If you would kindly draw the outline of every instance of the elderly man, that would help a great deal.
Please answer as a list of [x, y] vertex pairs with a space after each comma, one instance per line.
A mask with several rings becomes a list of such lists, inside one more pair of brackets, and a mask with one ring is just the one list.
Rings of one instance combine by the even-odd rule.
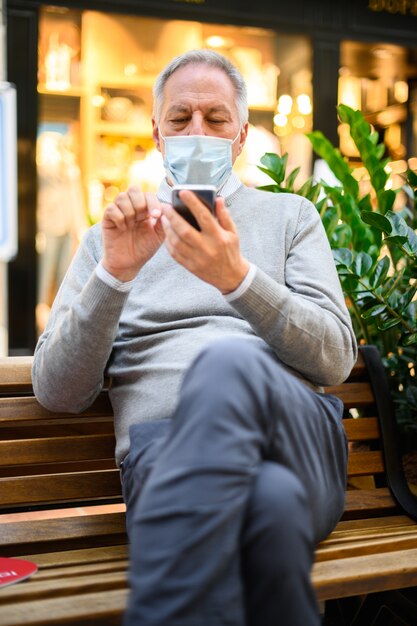
[[[130, 599], [124, 619], [127, 626], [314, 626], [321, 623], [310, 579], [315, 544], [329, 533], [343, 512], [346, 469], [346, 444], [341, 420], [342, 408], [339, 399], [322, 393], [322, 385], [341, 382], [348, 374], [356, 357], [355, 340], [324, 230], [315, 207], [300, 196], [272, 194], [244, 187], [231, 169], [246, 140], [248, 115], [245, 85], [237, 69], [219, 54], [201, 49], [172, 60], [155, 83], [154, 139], [165, 160], [166, 176], [156, 196], [131, 187], [106, 208], [102, 223], [91, 228], [84, 238], [57, 297], [46, 330], [39, 340], [33, 366], [34, 389], [41, 403], [55, 410], [82, 411], [97, 397], [106, 374], [113, 378], [110, 393], [115, 415], [116, 458], [121, 470], [130, 542]], [[217, 193], [214, 217], [192, 192], [183, 191], [181, 196], [201, 227], [199, 231], [185, 221], [171, 206], [172, 183], [205, 183], [215, 185]]]

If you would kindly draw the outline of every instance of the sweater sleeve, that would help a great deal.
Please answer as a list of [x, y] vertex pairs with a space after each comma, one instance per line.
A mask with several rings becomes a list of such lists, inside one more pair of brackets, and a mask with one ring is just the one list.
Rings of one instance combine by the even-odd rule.
[[95, 269], [101, 256], [95, 245], [92, 228], [85, 236], [72, 262], [55, 300], [44, 332], [39, 339], [35, 351], [32, 370], [33, 387], [37, 398], [42, 405], [51, 410], [77, 413], [87, 408], [94, 400], [102, 389], [106, 364], [110, 356], [122, 309], [129, 294], [118, 291], [105, 283], [97, 276]]
[[279, 284], [270, 276], [258, 268], [249, 288], [238, 298], [231, 302], [231, 306], [250, 323], [255, 332], [269, 344], [282, 362], [300, 373], [313, 383], [320, 385], [338, 384], [347, 378], [357, 357], [356, 340], [327, 237], [317, 211], [313, 204], [303, 198], [299, 218], [286, 261], [285, 270], [285, 284]]

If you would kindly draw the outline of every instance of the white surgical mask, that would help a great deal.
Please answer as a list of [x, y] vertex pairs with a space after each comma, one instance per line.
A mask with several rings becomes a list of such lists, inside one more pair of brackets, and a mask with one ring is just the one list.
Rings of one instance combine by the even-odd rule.
[[159, 136], [163, 139], [165, 148], [164, 155], [164, 165], [167, 175], [174, 184], [212, 184], [218, 189], [222, 186], [229, 176], [232, 170], [232, 146], [241, 134], [240, 129], [234, 140], [218, 137], [203, 135], [178, 135], [164, 137], [159, 131]]

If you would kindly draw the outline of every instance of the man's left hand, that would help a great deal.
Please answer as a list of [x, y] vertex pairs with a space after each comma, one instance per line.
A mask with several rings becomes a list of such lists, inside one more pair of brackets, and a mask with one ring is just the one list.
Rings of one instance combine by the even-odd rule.
[[215, 210], [217, 221], [207, 208], [191, 191], [183, 190], [180, 197], [193, 214], [202, 230], [197, 230], [187, 222], [170, 206], [165, 205], [163, 209], [162, 224], [166, 235], [165, 244], [172, 258], [200, 279], [216, 287], [224, 294], [234, 291], [241, 283], [249, 270], [249, 263], [240, 253], [239, 239], [236, 227], [225, 206], [223, 198], [216, 198]]

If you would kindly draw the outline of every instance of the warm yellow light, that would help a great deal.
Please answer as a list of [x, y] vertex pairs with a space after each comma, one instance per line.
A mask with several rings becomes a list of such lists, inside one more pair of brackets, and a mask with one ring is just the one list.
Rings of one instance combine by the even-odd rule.
[[409, 90], [407, 82], [403, 81], [396, 81], [394, 85], [394, 96], [398, 103], [403, 103], [407, 102], [409, 95]]
[[360, 79], [352, 76], [340, 76], [338, 83], [338, 102], [345, 104], [356, 110], [361, 109], [362, 92]]
[[302, 129], [305, 125], [305, 119], [300, 115], [296, 115], [292, 120], [292, 124], [295, 128], [299, 129]]
[[212, 35], [214, 36], [210, 36], [206, 39], [206, 43], [209, 47], [214, 48], [221, 48], [230, 47], [234, 43], [231, 39], [220, 36]]
[[101, 95], [94, 95], [92, 98], [92, 104], [93, 106], [98, 108], [102, 107], [105, 103], [105, 98]]
[[137, 65], [133, 63], [128, 63], [124, 68], [124, 72], [125, 76], [134, 76], [137, 72]]
[[282, 137], [284, 137], [290, 134], [291, 130], [289, 127], [290, 126], [279, 127], [281, 126], [274, 126], [274, 132], [277, 136]]
[[278, 105], [277, 109], [280, 114], [287, 115], [291, 112], [292, 106], [292, 99], [290, 95], [284, 94], [279, 97]]
[[297, 98], [297, 104], [299, 112], [303, 115], [308, 115], [311, 113], [312, 109], [310, 97], [306, 94], [300, 94]]
[[284, 127], [288, 123], [288, 119], [286, 115], [282, 113], [279, 113], [274, 116], [274, 123], [279, 127]]

